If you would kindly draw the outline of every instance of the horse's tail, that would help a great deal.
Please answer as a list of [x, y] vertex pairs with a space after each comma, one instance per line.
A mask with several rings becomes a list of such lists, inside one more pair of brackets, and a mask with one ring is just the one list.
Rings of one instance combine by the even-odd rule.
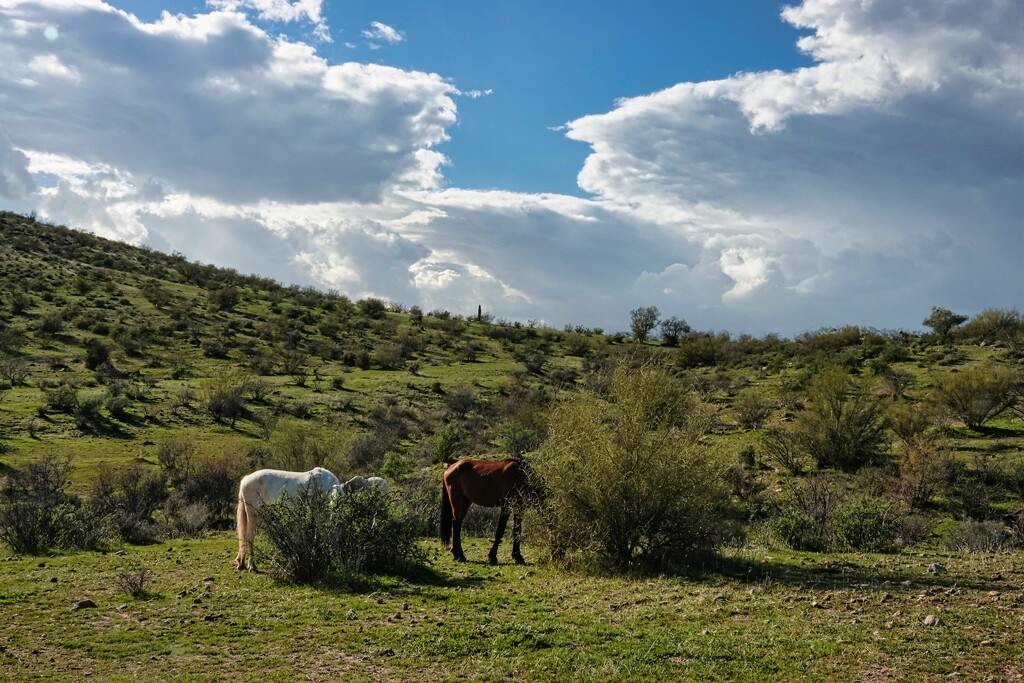
[[248, 528], [248, 515], [245, 501], [242, 495], [239, 493], [236, 516], [237, 528], [237, 534], [240, 541], [245, 539]]
[[440, 508], [440, 539], [444, 548], [448, 548], [451, 542], [452, 530], [454, 516], [448, 489], [446, 483], [442, 480]]
[[236, 515], [239, 549], [236, 558], [236, 569], [242, 570], [246, 563], [246, 557], [249, 551], [246, 544], [246, 539], [248, 534], [249, 522], [248, 512], [245, 500], [240, 489], [238, 497], [238, 502]]

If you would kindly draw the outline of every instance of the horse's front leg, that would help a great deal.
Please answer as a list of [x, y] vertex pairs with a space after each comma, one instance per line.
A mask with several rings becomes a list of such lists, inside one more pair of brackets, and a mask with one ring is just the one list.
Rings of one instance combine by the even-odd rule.
[[522, 518], [521, 511], [517, 510], [513, 514], [513, 536], [512, 559], [518, 564], [526, 564], [520, 550]]
[[497, 564], [497, 552], [506, 528], [509, 516], [509, 507], [502, 506], [500, 513], [494, 541], [488, 556], [489, 562], [492, 566]]

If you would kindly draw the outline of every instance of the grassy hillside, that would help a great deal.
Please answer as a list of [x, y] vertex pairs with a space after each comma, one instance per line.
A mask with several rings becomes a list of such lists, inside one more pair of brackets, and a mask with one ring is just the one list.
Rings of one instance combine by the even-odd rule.
[[[839, 365], [860, 378], [880, 400], [920, 407], [934, 403], [934, 382], [979, 366], [1019, 373], [1024, 352], [1024, 323], [1017, 311], [988, 311], [953, 331], [949, 338], [856, 328], [811, 331], [792, 339], [692, 332], [672, 348], [582, 328], [554, 330], [446, 311], [426, 311], [373, 299], [354, 301], [339, 293], [295, 287], [49, 225], [9, 212], [0, 215], [0, 463], [16, 468], [46, 452], [72, 458], [74, 488], [85, 491], [101, 463], [158, 465], [161, 444], [185, 438], [196, 460], [232, 454], [249, 466], [302, 458], [324, 460], [342, 475], [382, 469], [396, 480], [435, 470], [438, 462], [473, 453], [522, 453], [543, 443], [549, 407], [582, 388], [600, 388], [604, 371], [620, 358], [659, 358], [698, 396], [711, 415], [707, 440], [753, 469], [752, 475], [767, 482], [784, 474], [760, 439], [766, 427], [785, 427], [807, 410], [808, 387], [826, 366]], [[971, 429], [945, 407], [927, 418], [942, 432], [945, 447], [972, 468], [990, 467], [995, 456], [1004, 469], [1018, 466], [1024, 434], [1020, 411], [1007, 410]], [[1020, 503], [1018, 494], [1002, 489], [993, 503], [1009, 509]], [[886, 451], [897, 457], [898, 440], [891, 437]]]
[[[67, 525], [92, 508], [113, 516], [117, 541], [71, 543], [100, 553], [48, 546], [45, 556], [0, 555], [0, 678], [213, 680], [223, 678], [398, 680], [679, 680], [1019, 678], [1020, 562], [1024, 496], [1023, 321], [1017, 311], [990, 311], [926, 335], [852, 327], [811, 331], [792, 339], [691, 331], [671, 347], [582, 328], [557, 330], [493, 320], [487, 313], [435, 311], [293, 287], [0, 212], [0, 482], [0, 513], [16, 510], [27, 480], [44, 488], [69, 475]], [[724, 514], [740, 530], [717, 556], [684, 574], [601, 573], [549, 562], [542, 520], [527, 516], [527, 567], [483, 565], [485, 541], [467, 540], [468, 565], [457, 565], [428, 538], [429, 566], [413, 577], [368, 577], [363, 585], [300, 587], [234, 571], [231, 509], [239, 475], [266, 465], [302, 470], [323, 463], [340, 475], [380, 473], [428, 530], [435, 520], [441, 463], [462, 456], [512, 454], [544, 459], [569, 405], [584, 395], [607, 400], [613, 368], [659, 368], [701, 449], [721, 462], [730, 500]], [[491, 534], [493, 517], [475, 512], [469, 533]], [[98, 607], [70, 611], [83, 598]], [[594, 424], [616, 425], [611, 411]]]

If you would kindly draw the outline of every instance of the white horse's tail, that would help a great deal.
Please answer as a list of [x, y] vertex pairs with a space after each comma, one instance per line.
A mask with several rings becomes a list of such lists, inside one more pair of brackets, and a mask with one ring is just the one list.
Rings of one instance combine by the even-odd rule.
[[244, 568], [247, 554], [249, 550], [246, 539], [248, 534], [249, 522], [249, 517], [246, 502], [240, 491], [238, 498], [238, 503], [236, 517], [236, 522], [239, 545], [238, 555], [236, 557], [236, 567], [240, 570]]

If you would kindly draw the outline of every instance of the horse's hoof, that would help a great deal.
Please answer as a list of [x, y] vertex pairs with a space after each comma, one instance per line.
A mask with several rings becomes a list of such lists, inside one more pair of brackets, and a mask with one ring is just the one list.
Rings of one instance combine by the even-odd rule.
[[493, 556], [489, 556], [488, 559], [488, 563], [493, 566], [497, 566], [498, 562], [497, 558]]
[[467, 562], [467, 560], [465, 556], [454, 556], [454, 560], [457, 562], [463, 563]]
[[526, 563], [524, 558], [520, 555], [521, 556], [513, 556], [513, 559], [516, 564], [521, 565], [525, 565]]

